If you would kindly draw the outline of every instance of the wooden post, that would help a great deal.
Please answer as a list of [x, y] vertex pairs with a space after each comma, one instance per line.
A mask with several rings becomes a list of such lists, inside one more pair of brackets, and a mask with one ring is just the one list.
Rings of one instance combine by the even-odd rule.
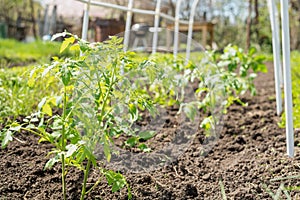
[[31, 14], [32, 25], [33, 23], [32, 28], [32, 29], [34, 37], [35, 38], [37, 38], [38, 34], [37, 36], [36, 25], [36, 20], [34, 14], [35, 13], [33, 0], [30, 0]]

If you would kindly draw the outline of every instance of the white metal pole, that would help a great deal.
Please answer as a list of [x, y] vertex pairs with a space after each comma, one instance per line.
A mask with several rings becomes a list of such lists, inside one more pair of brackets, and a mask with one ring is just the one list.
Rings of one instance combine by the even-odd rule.
[[293, 125], [293, 121], [292, 94], [291, 77], [290, 66], [290, 43], [289, 22], [288, 5], [288, 1], [286, 0], [280, 0], [281, 6], [282, 36], [283, 58], [283, 63], [284, 85], [284, 92], [285, 102], [286, 124], [286, 130], [287, 148], [287, 152], [288, 156], [293, 157], [294, 155], [294, 136]]
[[84, 15], [82, 29], [82, 38], [83, 40], [87, 40], [88, 25], [89, 23], [89, 14], [90, 4], [90, 0], [89, 1], [85, 6]]
[[179, 34], [179, 16], [180, 8], [182, 0], [177, 0], [175, 14], [175, 20], [174, 35], [174, 48], [173, 53], [176, 58], [178, 50]]
[[272, 33], [272, 41], [274, 65], [275, 88], [276, 96], [276, 101], [277, 115], [279, 116], [282, 112], [282, 102], [281, 89], [280, 84], [281, 86], [280, 79], [281, 68], [280, 49], [279, 34], [278, 25], [276, 21], [275, 10], [276, 9], [274, 0], [268, 0], [268, 5], [270, 17]]
[[154, 21], [154, 31], [153, 35], [152, 48], [152, 52], [153, 54], [156, 53], [157, 49], [158, 37], [158, 30], [159, 24], [161, 5], [161, 0], [158, 0], [156, 4], [155, 14]]
[[[277, 7], [275, 3], [278, 1], [276, 0], [275, 0], [274, 7], [273, 11], [275, 11], [275, 18], [276, 16], [275, 24], [274, 24], [277, 31], [277, 35], [278, 35], [277, 39], [277, 43], [279, 47], [279, 52], [281, 51], [281, 47], [280, 38], [279, 29], [280, 31], [279, 24], [280, 18]], [[279, 78], [280, 86], [283, 87], [283, 76], [282, 63], [280, 62], [279, 74]]]
[[187, 63], [190, 57], [191, 45], [193, 29], [194, 20], [195, 12], [197, 5], [199, 1], [200, 0], [194, 0], [192, 6], [192, 8], [189, 21], [188, 36], [187, 40], [186, 55], [186, 61]]
[[128, 49], [129, 41], [131, 26], [132, 16], [133, 0], [129, 0], [128, 4], [128, 8], [126, 22], [124, 37], [124, 51], [126, 51]]

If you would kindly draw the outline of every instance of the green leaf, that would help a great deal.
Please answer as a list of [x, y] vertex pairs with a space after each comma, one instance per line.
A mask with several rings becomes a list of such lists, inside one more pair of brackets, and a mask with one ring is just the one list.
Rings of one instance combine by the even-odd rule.
[[221, 67], [225, 67], [229, 65], [230, 63], [230, 61], [228, 60], [222, 60], [218, 62], [218, 66]]
[[21, 131], [19, 130], [23, 127], [20, 125], [18, 126], [16, 126], [10, 127], [10, 130], [14, 131], [18, 131], [16, 132]]
[[50, 142], [49, 139], [48, 139], [45, 137], [41, 137], [38, 141], [38, 143], [46, 142]]
[[142, 143], [144, 144], [141, 144], [137, 147], [140, 149], [144, 152], [148, 152], [147, 153], [151, 151], [151, 147], [150, 149], [146, 144]]
[[154, 131], [142, 131], [139, 133], [139, 137], [144, 140], [147, 140], [155, 136], [156, 132]]
[[42, 108], [42, 112], [50, 116], [52, 116], [52, 110], [51, 106], [47, 103], [45, 104], [44, 104]]
[[138, 138], [136, 137], [132, 137], [130, 138], [125, 141], [125, 145], [129, 146], [130, 147], [134, 147], [138, 142]]
[[184, 113], [185, 113], [190, 120], [194, 121], [195, 117], [197, 114], [197, 107], [192, 103], [188, 103], [190, 104], [186, 104], [183, 108]]
[[78, 147], [76, 147], [78, 146], [74, 144], [70, 144], [66, 146], [67, 151], [66, 156], [67, 158], [73, 155], [76, 151]]
[[52, 137], [56, 139], [60, 137], [61, 136], [61, 132], [57, 131], [53, 131], [51, 134]]
[[47, 103], [52, 105], [57, 106], [56, 101], [57, 103], [56, 98], [55, 96], [51, 96], [47, 101]]
[[55, 56], [54, 57], [53, 55], [52, 60], [57, 61], [59, 61], [59, 57]]
[[60, 154], [56, 154], [56, 156], [48, 160], [44, 167], [44, 170], [51, 169], [54, 165], [56, 163], [60, 161], [60, 156], [61, 158]]
[[36, 79], [36, 69], [32, 69], [34, 70], [31, 70], [29, 78], [27, 84], [29, 87], [33, 87], [36, 82], [35, 77]]
[[10, 130], [18, 132], [18, 130], [19, 132], [22, 127], [19, 123], [15, 122], [12, 124], [11, 125]]
[[57, 96], [56, 99], [56, 103], [55, 101], [56, 105], [60, 105], [62, 102], [62, 96]]
[[12, 141], [13, 139], [12, 134], [13, 136], [13, 131], [12, 133], [9, 129], [0, 134], [3, 136], [4, 135], [1, 146], [3, 147], [1, 148], [5, 148], [8, 144], [8, 143]]
[[131, 117], [131, 121], [133, 122], [137, 120], [138, 118], [138, 111], [137, 107], [133, 104], [129, 104], [129, 112]]
[[68, 47], [70, 43], [69, 42], [65, 40], [64, 42], [63, 40], [63, 42], [60, 49], [60, 53], [61, 53]]
[[212, 120], [212, 116], [208, 116], [210, 117], [203, 118], [205, 119], [201, 122], [200, 127], [206, 130], [209, 130], [211, 127]]
[[42, 77], [46, 76], [51, 69], [55, 67], [55, 65], [51, 65], [47, 67], [43, 72], [41, 76]]
[[254, 47], [250, 47], [249, 52], [248, 50], [248, 55], [251, 56], [255, 54], [256, 52], [256, 48]]
[[39, 119], [36, 117], [34, 117], [30, 119], [30, 122], [39, 122]]
[[75, 44], [70, 47], [70, 51], [80, 51], [80, 47], [79, 44]]
[[58, 38], [60, 37], [64, 37], [69, 33], [65, 32], [61, 32], [63, 33], [57, 33], [52, 36], [51, 41], [53, 41]]
[[27, 84], [29, 87], [33, 87], [36, 82], [35, 79], [36, 78], [30, 77], [27, 83]]
[[[33, 129], [37, 127], [33, 124], [29, 124], [24, 128], [29, 129]], [[25, 119], [22, 121], [26, 122]], [[28, 122], [29, 122], [29, 121], [28, 120]]]
[[108, 143], [106, 141], [104, 144], [103, 150], [104, 148], [104, 153], [108, 162], [110, 162], [111, 156], [111, 151]]
[[260, 72], [267, 73], [268, 71], [268, 70], [265, 64], [257, 64], [257, 70], [256, 68], [255, 72]]
[[65, 38], [65, 39], [62, 44], [60, 49], [60, 53], [62, 53], [69, 45], [74, 43], [75, 42], [75, 38], [72, 36], [68, 38]]
[[[84, 157], [85, 157], [91, 161], [93, 165], [93, 166], [97, 166], [97, 164], [95, 156], [91, 150], [87, 148], [89, 147], [86, 146], [81, 146], [80, 149], [82, 149], [83, 147], [84, 151]], [[85, 141], [78, 141], [78, 144], [83, 144], [85, 143], [81, 143]]]
[[71, 79], [71, 73], [66, 67], [65, 71], [62, 72], [62, 78], [61, 76], [63, 84], [66, 86], [68, 85]]
[[38, 107], [38, 108], [40, 111], [46, 102], [47, 98], [45, 97], [39, 102]]
[[105, 172], [105, 176], [107, 180], [108, 184], [112, 186], [112, 192], [114, 192], [118, 191], [124, 187], [127, 183], [126, 180], [122, 174], [114, 172], [115, 171], [110, 170]]

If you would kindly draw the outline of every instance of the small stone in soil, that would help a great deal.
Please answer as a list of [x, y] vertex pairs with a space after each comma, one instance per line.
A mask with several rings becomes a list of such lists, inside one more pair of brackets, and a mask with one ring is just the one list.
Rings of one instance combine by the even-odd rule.
[[202, 177], [203, 180], [208, 181], [210, 178], [210, 173], [206, 174]]

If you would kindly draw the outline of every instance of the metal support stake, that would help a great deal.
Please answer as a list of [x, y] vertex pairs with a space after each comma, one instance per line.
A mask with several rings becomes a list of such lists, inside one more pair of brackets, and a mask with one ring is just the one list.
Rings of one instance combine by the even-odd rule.
[[160, 12], [161, 0], [158, 0], [156, 4], [155, 14], [154, 25], [154, 31], [152, 45], [152, 54], [156, 53], [158, 40], [158, 30], [159, 24]]
[[84, 15], [82, 29], [82, 38], [83, 40], [87, 40], [87, 36], [89, 21], [89, 14], [90, 4], [90, 0], [89, 1], [85, 6]]
[[127, 51], [129, 43], [130, 32], [131, 28], [132, 12], [133, 4], [133, 0], [129, 0], [128, 5], [128, 9], [127, 13], [126, 24], [124, 36], [124, 48], [123, 46], [124, 51]]
[[180, 8], [182, 0], [177, 0], [175, 14], [175, 20], [174, 37], [174, 48], [173, 52], [175, 59], [177, 56], [178, 51], [179, 37], [179, 16]]
[[292, 89], [291, 82], [290, 61], [290, 41], [289, 22], [288, 5], [288, 1], [286, 0], [280, 0], [281, 6], [282, 36], [283, 58], [284, 90], [285, 103], [286, 123], [286, 132], [287, 148], [287, 152], [288, 156], [293, 157], [294, 155], [294, 141], [293, 120], [293, 116], [292, 111], [293, 113], [292, 102]]
[[277, 115], [279, 116], [282, 112], [282, 102], [281, 89], [280, 85], [281, 85], [280, 81], [281, 67], [280, 50], [279, 33], [277, 21], [276, 22], [275, 9], [276, 9], [274, 0], [268, 0], [268, 5], [270, 17], [272, 33], [272, 39], [274, 66], [275, 87], [276, 97], [276, 101]]
[[192, 6], [192, 8], [189, 21], [188, 34], [187, 42], [186, 55], [186, 61], [187, 63], [190, 58], [191, 45], [193, 29], [194, 20], [195, 12], [197, 5], [199, 1], [200, 0], [194, 0]]

